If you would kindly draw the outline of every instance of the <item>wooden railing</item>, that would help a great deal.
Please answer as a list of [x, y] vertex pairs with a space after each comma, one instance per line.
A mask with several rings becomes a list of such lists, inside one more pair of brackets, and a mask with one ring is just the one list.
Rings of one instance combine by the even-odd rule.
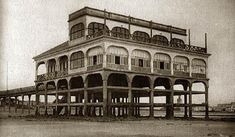
[[58, 71], [52, 72], [45, 74], [37, 75], [37, 80], [35, 80], [39, 82], [43, 81], [50, 80], [58, 78], [63, 77], [68, 75], [68, 70], [63, 70], [65, 71]]

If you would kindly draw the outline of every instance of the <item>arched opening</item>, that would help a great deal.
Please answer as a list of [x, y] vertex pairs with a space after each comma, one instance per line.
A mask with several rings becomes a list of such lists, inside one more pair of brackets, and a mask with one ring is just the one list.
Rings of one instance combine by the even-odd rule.
[[192, 62], [192, 77], [194, 77], [205, 78], [206, 76], [206, 62], [204, 60], [200, 59], [193, 59]]
[[72, 53], [72, 54], [70, 58], [70, 68], [73, 69], [80, 68], [84, 67], [84, 53], [81, 51], [76, 52]]
[[168, 40], [165, 36], [159, 35], [154, 35], [152, 38], [151, 42], [155, 44], [166, 46], [168, 46]]
[[68, 69], [68, 57], [66, 56], [61, 56], [59, 59], [60, 72], [61, 71], [67, 71]]
[[56, 68], [56, 60], [55, 59], [51, 59], [49, 60], [48, 61], [48, 66], [47, 70], [48, 68], [48, 73], [52, 73], [55, 72]]
[[[174, 84], [173, 89], [176, 90], [181, 90], [188, 91], [189, 89], [190, 82], [187, 80], [181, 79], [177, 79]], [[177, 85], [182, 85], [180, 86], [175, 86]]]
[[85, 34], [85, 28], [83, 23], [79, 23], [73, 26], [72, 27], [70, 31], [70, 40], [73, 40], [84, 36]]
[[37, 75], [47, 74], [46, 73], [46, 66], [44, 62], [40, 62], [39, 64], [38, 62], [37, 69]]
[[87, 76], [88, 83], [88, 87], [92, 87], [103, 86], [103, 82], [101, 74], [91, 74]]
[[112, 73], [114, 74], [110, 74], [108, 78], [108, 86], [116, 86], [127, 87], [128, 85], [127, 75], [123, 74], [122, 74]]
[[57, 84], [58, 90], [64, 90], [68, 89], [68, 83], [66, 79], [63, 79], [59, 80]]
[[132, 87], [139, 88], [148, 88], [149, 90], [150, 86], [150, 78], [146, 76], [135, 76], [132, 81]]
[[148, 33], [140, 31], [135, 31], [132, 36], [132, 39], [137, 41], [146, 42], [150, 42], [150, 37]]
[[107, 53], [107, 66], [112, 68], [123, 69], [128, 69], [128, 52], [125, 48], [121, 47], [114, 46], [110, 46], [109, 48], [108, 46]]
[[171, 74], [171, 59], [169, 55], [162, 53], [156, 53], [154, 56], [153, 66], [154, 68], [154, 72], [160, 73], [163, 74], [169, 74], [167, 75]]
[[130, 35], [130, 33], [128, 29], [121, 27], [114, 27], [111, 32], [111, 34], [113, 37], [117, 37], [122, 38], [129, 39]]
[[82, 88], [84, 88], [84, 85], [83, 78], [80, 76], [76, 77], [74, 77], [70, 79], [70, 85], [71, 89]]
[[[102, 67], [103, 59], [103, 52], [104, 54], [103, 49], [102, 47], [95, 47], [93, 48], [92, 48], [87, 51], [88, 61], [88, 70], [96, 69]], [[96, 67], [91, 67], [94, 66]]]
[[132, 70], [135, 71], [146, 72], [150, 72], [151, 70], [150, 66], [150, 62], [151, 58], [149, 53], [147, 51], [139, 50], [133, 50], [132, 54], [131, 59]]
[[173, 67], [174, 71], [174, 75], [185, 76], [189, 76], [189, 59], [187, 57], [181, 56], [175, 56], [174, 59]]
[[56, 90], [55, 82], [53, 81], [51, 81], [46, 84], [46, 88], [48, 91], [55, 90]]
[[[199, 92], [205, 92], [203, 93], [205, 93], [206, 89], [206, 84], [202, 81], [194, 81], [192, 84], [192, 91], [194, 91], [196, 93], [198, 92], [198, 94], [194, 94], [193, 93], [192, 100], [193, 104], [201, 104], [205, 103], [205, 94], [204, 94]], [[198, 107], [193, 107], [194, 112], [193, 110], [193, 112], [197, 113], [200, 112], [204, 112], [205, 110], [205, 106], [196, 106]]]
[[40, 91], [38, 92], [43, 91], [45, 90], [44, 84], [42, 83], [40, 83], [36, 85], [36, 91]]
[[96, 37], [106, 34], [104, 35], [109, 35], [109, 28], [105, 25], [101, 23], [93, 22], [91, 22], [88, 26], [88, 36], [91, 37]]
[[176, 38], [172, 38], [172, 40], [170, 42], [171, 46], [177, 48], [183, 48], [184, 49], [185, 48], [185, 44], [183, 40]]
[[170, 79], [166, 78], [157, 78], [154, 82], [154, 88], [157, 89], [170, 89], [171, 87], [171, 83]]

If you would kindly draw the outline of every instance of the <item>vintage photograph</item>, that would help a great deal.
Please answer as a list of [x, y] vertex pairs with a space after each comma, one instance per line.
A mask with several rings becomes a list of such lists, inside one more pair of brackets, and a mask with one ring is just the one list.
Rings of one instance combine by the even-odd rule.
[[230, 0], [145, 0], [30, 0], [0, 0], [0, 137], [235, 137], [235, 14], [235, 0]]

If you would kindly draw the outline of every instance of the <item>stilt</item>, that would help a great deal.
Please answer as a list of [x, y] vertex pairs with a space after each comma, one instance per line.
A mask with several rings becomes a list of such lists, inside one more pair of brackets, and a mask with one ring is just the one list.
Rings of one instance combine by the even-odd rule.
[[31, 103], [31, 95], [28, 95], [28, 115], [30, 115]]

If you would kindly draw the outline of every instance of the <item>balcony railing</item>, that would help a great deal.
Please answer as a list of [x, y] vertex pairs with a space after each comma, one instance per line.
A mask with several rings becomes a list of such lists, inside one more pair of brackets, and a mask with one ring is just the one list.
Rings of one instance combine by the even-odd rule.
[[161, 69], [154, 68], [154, 72], [158, 74], [169, 75], [171, 75], [171, 70]]
[[[158, 42], [152, 38], [151, 37], [149, 38], [140, 36], [139, 35], [137, 40], [136, 38], [133, 34], [129, 34], [123, 33], [122, 34], [119, 32], [113, 32], [109, 30], [101, 30], [103, 31], [99, 31], [91, 35], [87, 35], [86, 38], [87, 40], [90, 39], [97, 37], [106, 35], [107, 36], [114, 37], [122, 39], [129, 39], [135, 41], [137, 41], [145, 43], [149, 43], [165, 47], [170, 47], [172, 48], [181, 50], [186, 51], [200, 53], [206, 53], [206, 48], [199, 47], [191, 45], [183, 44], [182, 46], [182, 44], [180, 45], [170, 44], [170, 42], [167, 43], [169, 44]], [[116, 33], [120, 35], [117, 35], [113, 36], [112, 33]], [[125, 36], [128, 35], [130, 36]]]
[[178, 71], [174, 71], [174, 75], [179, 76], [183, 76], [187, 77], [191, 75], [190, 74], [189, 72]]
[[149, 67], [142, 67], [132, 66], [131, 69], [133, 71], [138, 72], [151, 73], [151, 68]]
[[206, 74], [198, 73], [192, 73], [192, 77], [199, 78], [206, 78]]
[[95, 70], [103, 67], [103, 64], [97, 64], [99, 65], [88, 66], [87, 69], [88, 71], [93, 70]]
[[40, 82], [43, 81], [50, 80], [58, 78], [63, 77], [68, 75], [68, 70], [63, 70], [65, 71], [58, 71], [52, 72], [45, 74], [37, 75], [37, 80], [35, 80]]
[[112, 68], [118, 70], [128, 70], [128, 65], [112, 64], [107, 64], [107, 68]]

